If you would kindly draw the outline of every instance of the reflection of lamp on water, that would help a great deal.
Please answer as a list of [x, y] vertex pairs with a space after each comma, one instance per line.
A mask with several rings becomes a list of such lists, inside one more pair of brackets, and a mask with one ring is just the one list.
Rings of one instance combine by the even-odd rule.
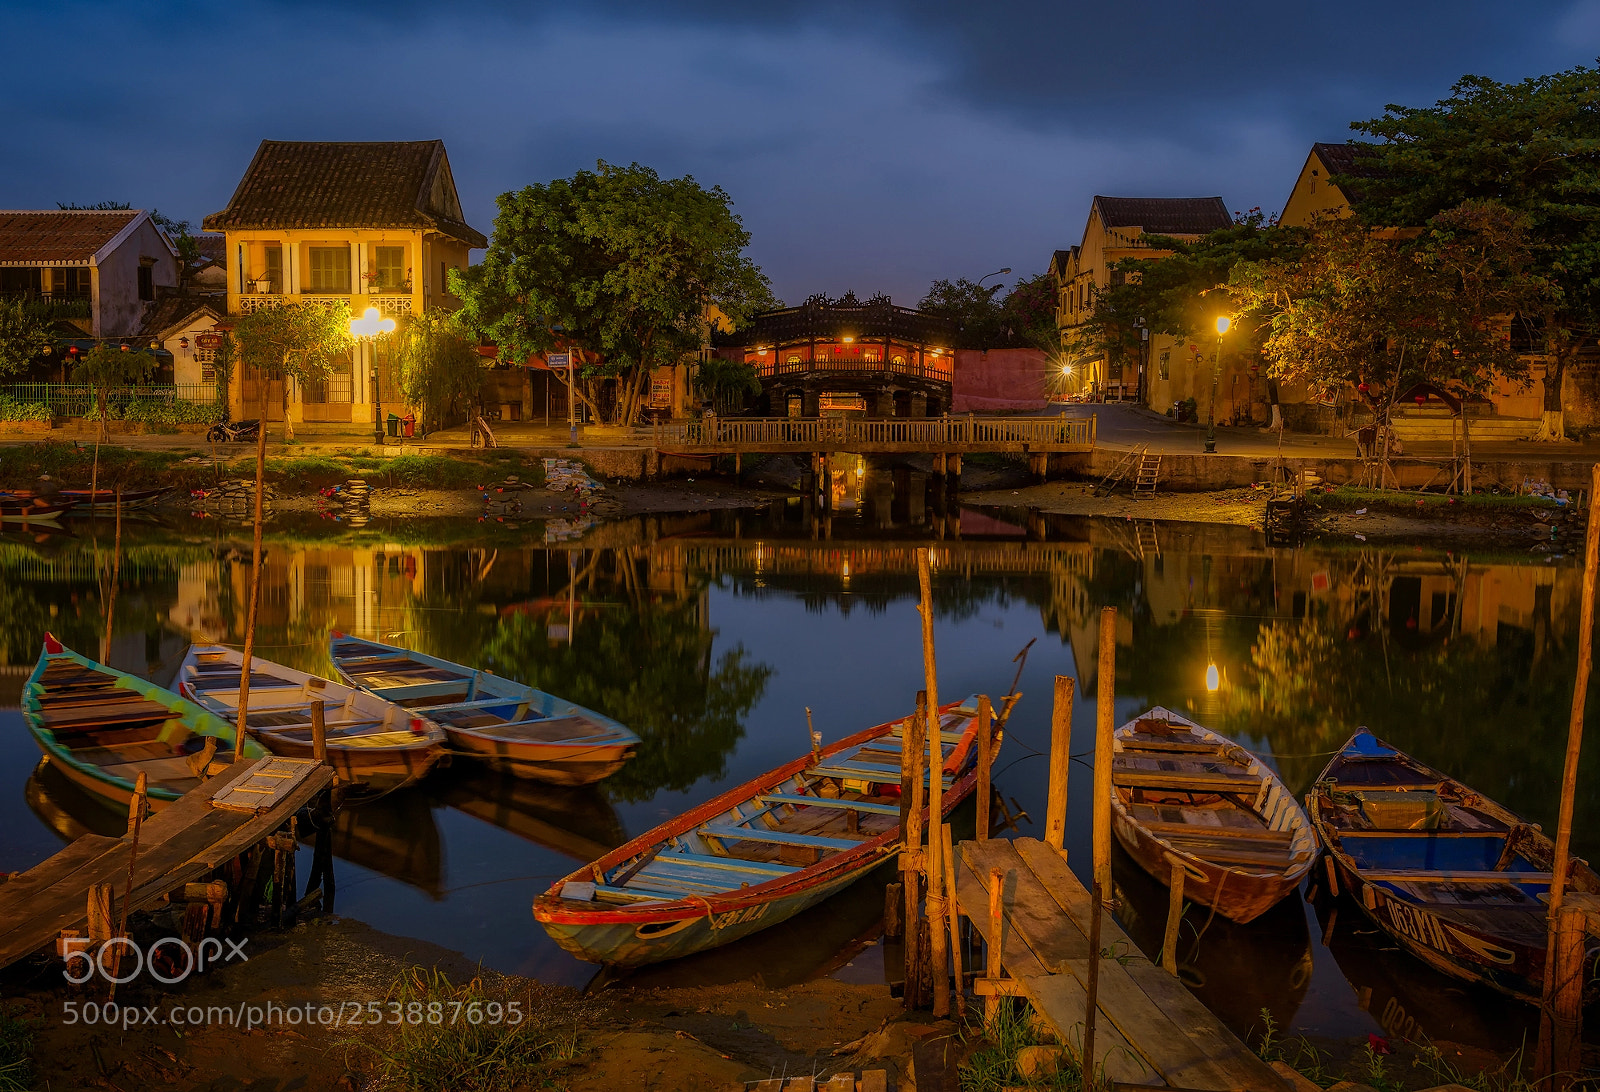
[[1219, 690], [1221, 681], [1218, 666], [1214, 663], [1210, 663], [1206, 669], [1206, 687], [1209, 692], [1215, 692]]

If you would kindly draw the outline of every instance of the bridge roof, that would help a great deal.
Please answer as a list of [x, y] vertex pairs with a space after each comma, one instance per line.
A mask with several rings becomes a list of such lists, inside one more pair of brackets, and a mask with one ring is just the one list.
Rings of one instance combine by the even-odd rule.
[[890, 338], [935, 347], [950, 347], [956, 336], [956, 323], [944, 317], [890, 304], [870, 303], [853, 307], [827, 306], [812, 304], [761, 313], [755, 316], [751, 325], [738, 335], [738, 343], [746, 345], [780, 344], [812, 339], [835, 339], [847, 336], [864, 339]]

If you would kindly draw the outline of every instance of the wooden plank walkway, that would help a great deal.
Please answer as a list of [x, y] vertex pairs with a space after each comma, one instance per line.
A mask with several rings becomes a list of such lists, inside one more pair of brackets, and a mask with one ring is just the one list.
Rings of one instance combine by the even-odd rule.
[[634, 436], [661, 451], [716, 454], [780, 452], [923, 453], [1052, 453], [1093, 451], [1096, 439], [1097, 419], [1050, 416], [995, 416], [963, 415], [933, 418], [768, 418], [712, 417], [694, 421], [668, 422], [636, 429]]
[[[1101, 953], [1098, 972], [1095, 1063], [1117, 1087], [1181, 1089], [1190, 1092], [1285, 1092], [1280, 1078], [1172, 976], [1146, 958], [1107, 912], [1101, 916]], [[1018, 985], [1018, 993], [1045, 1019], [1061, 1042], [1081, 1049], [1087, 998], [1088, 934], [1092, 896], [1055, 850], [1033, 838], [997, 839], [960, 843], [957, 882], [958, 907], [990, 944], [989, 887], [992, 869], [1003, 871], [1003, 968]]]
[[[129, 913], [153, 906], [168, 892], [200, 879], [272, 833], [332, 782], [333, 769], [317, 762], [273, 757], [234, 765], [142, 822]], [[98, 884], [112, 884], [118, 911], [128, 884], [131, 837], [114, 838], [87, 834], [44, 862], [0, 885], [0, 969], [52, 944], [63, 929], [86, 929], [88, 888]], [[213, 798], [236, 781], [246, 780], [268, 766], [281, 775], [287, 762], [297, 767], [291, 784], [279, 778], [280, 788], [267, 808], [246, 810], [213, 805]]]

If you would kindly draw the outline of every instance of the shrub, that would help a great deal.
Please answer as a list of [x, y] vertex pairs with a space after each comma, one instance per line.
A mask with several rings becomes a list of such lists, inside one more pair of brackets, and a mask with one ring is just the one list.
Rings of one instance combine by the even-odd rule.
[[34, 1072], [31, 1061], [34, 1036], [33, 1026], [30, 1022], [4, 1010], [0, 1010], [0, 1092], [26, 1092], [34, 1086]]
[[42, 403], [23, 402], [0, 393], [0, 421], [50, 421], [52, 417], [50, 408]]

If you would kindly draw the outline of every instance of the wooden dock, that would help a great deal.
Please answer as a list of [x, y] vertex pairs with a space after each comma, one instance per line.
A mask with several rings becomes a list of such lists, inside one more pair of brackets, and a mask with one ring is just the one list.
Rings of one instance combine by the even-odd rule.
[[[1107, 913], [1101, 915], [1094, 1064], [1115, 1087], [1171, 1089], [1189, 1092], [1285, 1092], [1282, 1080], [1168, 972], [1149, 961]], [[997, 992], [1023, 997], [1048, 1024], [1060, 1042], [1081, 1050], [1086, 1015], [1091, 895], [1056, 849], [1035, 839], [964, 841], [958, 849], [957, 906], [990, 945], [990, 877], [997, 868], [1003, 875], [1001, 964], [1008, 977]]]
[[[275, 832], [333, 782], [333, 769], [315, 761], [269, 757], [254, 763], [237, 763], [145, 820], [140, 827], [127, 913], [150, 908], [169, 893], [200, 880]], [[111, 884], [118, 914], [123, 912], [124, 893], [130, 890], [129, 865], [133, 834], [115, 838], [91, 834], [80, 838], [49, 859], [0, 885], [0, 969], [52, 945], [63, 930], [86, 929], [90, 888]]]

